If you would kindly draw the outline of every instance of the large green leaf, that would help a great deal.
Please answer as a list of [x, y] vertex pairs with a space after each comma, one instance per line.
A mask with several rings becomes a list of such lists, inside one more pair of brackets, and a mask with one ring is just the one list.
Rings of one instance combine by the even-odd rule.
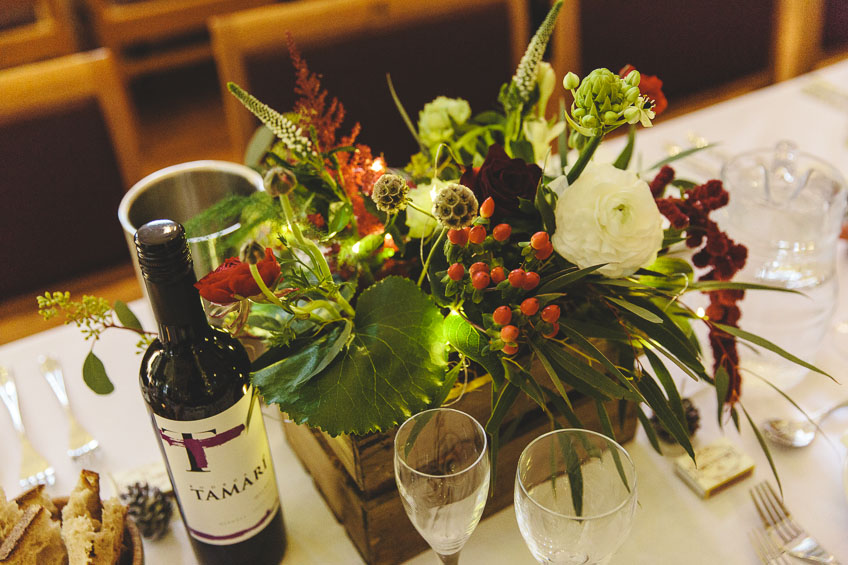
[[93, 352], [89, 352], [84, 361], [83, 370], [83, 377], [84, 381], [95, 393], [103, 395], [113, 392], [114, 386], [108, 377], [104, 366], [102, 362]]
[[447, 364], [443, 318], [437, 306], [412, 281], [398, 277], [389, 277], [365, 290], [358, 299], [349, 345], [321, 371], [296, 387], [286, 386], [287, 375], [281, 370], [262, 378], [261, 390], [267, 401], [277, 403], [295, 421], [319, 428], [332, 435], [344, 433], [359, 434], [389, 429], [410, 415], [429, 407], [436, 399], [443, 387]]
[[504, 370], [498, 354], [488, 350], [489, 338], [473, 326], [459, 314], [455, 312], [447, 316], [444, 326], [446, 339], [457, 350], [482, 366], [491, 376], [496, 385], [500, 387], [504, 380]]
[[121, 323], [126, 327], [139, 331], [143, 331], [143, 328], [139, 320], [126, 304], [122, 301], [116, 300], [113, 306], [113, 309]]

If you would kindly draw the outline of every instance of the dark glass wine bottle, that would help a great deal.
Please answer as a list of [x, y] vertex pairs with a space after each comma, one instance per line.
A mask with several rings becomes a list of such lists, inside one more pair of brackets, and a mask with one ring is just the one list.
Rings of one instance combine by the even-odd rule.
[[195, 284], [196, 280], [183, 226], [169, 220], [157, 220], [142, 226], [135, 235], [138, 260], [158, 326], [159, 338], [145, 351], [140, 370], [140, 385], [194, 552], [201, 564], [278, 564], [285, 553], [286, 537], [275, 477], [262, 416], [249, 379], [249, 359], [242, 345], [228, 334], [208, 325]]

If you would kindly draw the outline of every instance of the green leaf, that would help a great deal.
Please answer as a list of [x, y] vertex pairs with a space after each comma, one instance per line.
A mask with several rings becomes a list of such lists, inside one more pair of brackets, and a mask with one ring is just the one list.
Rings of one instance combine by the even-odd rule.
[[93, 352], [89, 352], [84, 361], [83, 368], [83, 377], [84, 381], [91, 390], [98, 394], [105, 395], [114, 391], [114, 386], [108, 377], [104, 366], [102, 362]]
[[671, 375], [660, 358], [649, 349], [645, 349], [644, 352], [657, 378], [664, 388], [672, 410], [675, 415], [684, 427], [688, 426], [681, 398]]
[[126, 304], [122, 301], [116, 300], [113, 306], [113, 309], [122, 325], [140, 332], [144, 330], [139, 320]]
[[590, 341], [573, 328], [567, 320], [560, 318], [559, 325], [561, 330], [578, 346], [586, 352], [592, 355], [596, 361], [602, 364], [610, 374], [614, 376], [626, 387], [633, 392], [637, 392], [631, 381], [619, 370], [611, 360]]
[[544, 229], [549, 233], [554, 233], [556, 228], [555, 210], [557, 198], [555, 193], [541, 182], [536, 190], [535, 201], [535, 207], [541, 216]]
[[718, 421], [721, 426], [722, 414], [726, 401], [729, 388], [729, 375], [723, 366], [719, 366], [715, 373], [715, 380], [714, 384], [717, 400], [717, 411]]
[[554, 292], [559, 292], [569, 285], [579, 280], [604, 266], [604, 264], [600, 264], [580, 269], [574, 269], [563, 271], [558, 274], [556, 274], [540, 287], [536, 293], [543, 294]]
[[754, 422], [742, 403], [738, 403], [741, 408], [759, 443], [762, 450], [766, 456], [773, 475], [778, 485], [781, 496], [783, 495], [782, 486], [777, 470], [777, 469], [768, 446], [758, 427]]
[[521, 159], [527, 163], [535, 163], [533, 148], [532, 144], [528, 141], [524, 140], [519, 140], [515, 141], [511, 141], [510, 146], [511, 152], [513, 157]]
[[329, 214], [328, 231], [330, 235], [335, 234], [345, 229], [349, 223], [353, 214], [352, 205], [347, 202], [332, 202], [329, 207]]
[[636, 134], [636, 125], [630, 125], [628, 132], [627, 142], [625, 146], [614, 163], [614, 166], [619, 169], [624, 170], [628, 167], [634, 150]]
[[642, 426], [651, 445], [657, 453], [662, 454], [661, 447], [655, 430], [649, 419], [640, 405], [637, 410], [637, 416], [642, 425]]
[[[613, 427], [605, 406], [602, 402], [595, 400], [596, 410], [600, 421], [603, 434], [614, 441], [616, 440]], [[620, 478], [625, 487], [629, 493], [631, 489], [621, 458], [618, 448], [612, 443], [608, 441], [609, 450], [613, 457], [616, 468]]]
[[[569, 129], [567, 125], [558, 138], [558, 150], [560, 158], [560, 171], [564, 170], [568, 163], [568, 141]], [[559, 104], [560, 120], [566, 121], [565, 115], [566, 111], [564, 98], [560, 97]]]
[[716, 146], [718, 144], [709, 144], [699, 147], [694, 147], [680, 152], [675, 155], [669, 157], [661, 160], [646, 169], [648, 171], [659, 168], [667, 164], [669, 164], [678, 160], [689, 156], [700, 151]]
[[642, 378], [637, 382], [637, 386], [642, 393], [648, 404], [663, 426], [685, 450], [693, 460], [695, 458], [693, 449], [687, 431], [674, 415], [667, 401], [663, 395], [655, 381], [651, 378]]
[[810, 370], [826, 376], [835, 382], [839, 382], [833, 376], [821, 369], [811, 364], [804, 361], [781, 348], [775, 344], [761, 337], [732, 326], [717, 323], [713, 323], [713, 325], [726, 332], [734, 336], [755, 344], [779, 355], [784, 358]]
[[267, 401], [276, 403], [297, 422], [319, 428], [334, 436], [342, 433], [361, 434], [389, 429], [410, 415], [430, 407], [442, 391], [447, 364], [443, 317], [435, 303], [410, 280], [398, 277], [388, 277], [366, 289], [359, 297], [349, 344], [327, 367], [293, 390], [283, 385], [289, 375], [279, 371], [263, 381], [265, 385], [262, 391]]
[[607, 295], [606, 299], [618, 305], [645, 320], [652, 323], [660, 324], [664, 321], [659, 317], [648, 310], [642, 307], [633, 304], [627, 301], [613, 297]]
[[504, 381], [504, 370], [497, 352], [486, 352], [489, 340], [487, 336], [475, 328], [458, 313], [452, 312], [445, 320], [444, 326], [445, 336], [448, 342], [456, 349], [483, 367], [491, 375], [496, 387], [500, 387]]
[[691, 283], [689, 290], [697, 290], [703, 292], [725, 289], [752, 290], [759, 290], [776, 291], [804, 295], [804, 293], [795, 289], [754, 283], [731, 281], [699, 281]]
[[584, 358], [578, 358], [557, 344], [549, 342], [546, 340], [536, 352], [542, 351], [553, 366], [561, 370], [554, 372], [577, 390], [593, 398], [603, 400], [627, 398], [633, 400], [641, 400], [628, 390], [622, 387], [610, 377], [590, 366]]

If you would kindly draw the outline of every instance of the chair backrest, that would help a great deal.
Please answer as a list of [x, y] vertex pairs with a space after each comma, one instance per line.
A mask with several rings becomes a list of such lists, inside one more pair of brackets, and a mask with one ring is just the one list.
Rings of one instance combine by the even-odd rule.
[[[294, 107], [294, 71], [288, 57], [285, 32], [289, 31], [311, 70], [323, 75], [322, 83], [332, 97], [337, 97], [346, 108], [346, 127], [358, 121], [363, 126], [359, 140], [370, 145], [376, 154], [385, 153], [390, 163], [402, 164], [415, 149], [415, 143], [394, 105], [385, 78], [389, 72], [400, 100], [414, 121], [423, 105], [439, 95], [466, 98], [475, 113], [494, 107], [500, 85], [509, 80], [528, 42], [528, 21], [523, 0], [430, 0], [418, 2], [407, 0], [301, 0], [211, 19], [210, 23], [214, 53], [221, 82], [234, 81], [274, 108], [284, 112]], [[240, 155], [257, 123], [224, 88], [225, 111], [235, 152]]]
[[96, 50], [0, 71], [0, 194], [3, 204], [0, 220], [0, 261], [4, 274], [0, 279], [0, 296], [7, 297], [44, 288], [51, 284], [130, 259], [117, 217], [117, 209], [124, 192], [138, 177], [138, 154], [134, 123], [108, 51]]
[[69, 0], [0, 0], [0, 69], [72, 53], [77, 49], [77, 43]]

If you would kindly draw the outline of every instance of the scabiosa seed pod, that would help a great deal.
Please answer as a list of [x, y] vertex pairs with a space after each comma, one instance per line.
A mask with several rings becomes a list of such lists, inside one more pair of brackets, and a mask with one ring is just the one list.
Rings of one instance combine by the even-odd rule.
[[440, 223], [447, 228], [457, 229], [472, 225], [478, 211], [478, 202], [473, 192], [465, 186], [460, 184], [449, 184], [436, 195], [433, 205], [433, 214]]
[[371, 197], [379, 210], [390, 214], [398, 212], [406, 208], [407, 204], [407, 195], [409, 191], [409, 187], [403, 178], [395, 174], [385, 173], [376, 182], [373, 187]]

